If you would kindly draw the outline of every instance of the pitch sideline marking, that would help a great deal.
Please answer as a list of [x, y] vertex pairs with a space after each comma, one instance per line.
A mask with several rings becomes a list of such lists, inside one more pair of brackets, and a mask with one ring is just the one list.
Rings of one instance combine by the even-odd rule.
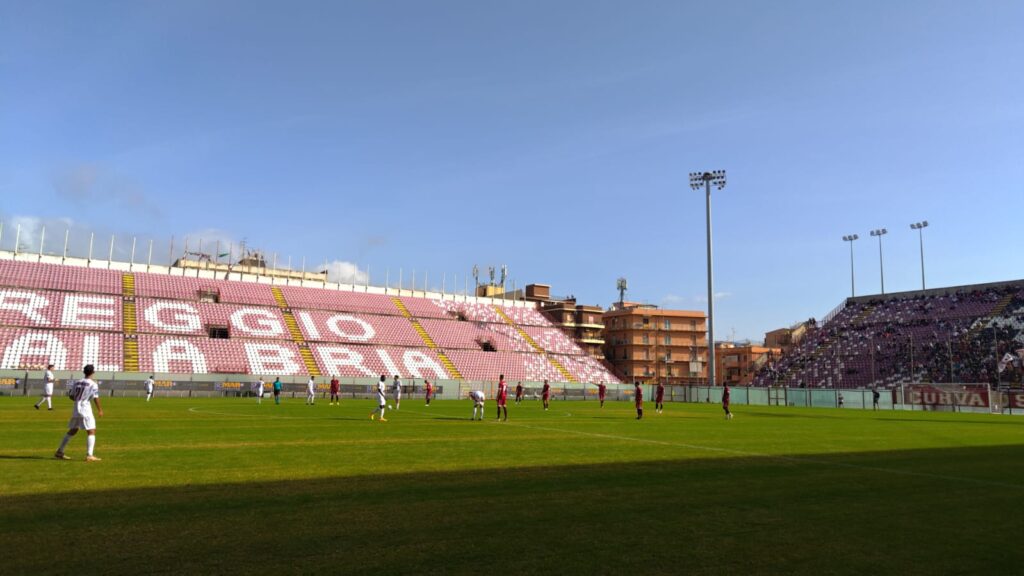
[[805, 457], [776, 455], [725, 448], [632, 437], [567, 429], [553, 428], [506, 422], [502, 422], [503, 425], [552, 432], [558, 432], [593, 437], [625, 441], [630, 441], [697, 450], [730, 454], [740, 456], [765, 458], [804, 464], [811, 464], [885, 473], [958, 482], [963, 482], [995, 487], [1018, 489], [1024, 489], [1023, 485], [973, 478], [924, 472], [919, 472], [872, 466], [861, 465], [844, 462], [838, 462]]
[[919, 472], [872, 466], [867, 466], [843, 462], [836, 462], [811, 458], [768, 454], [724, 448], [672, 442], [598, 433], [533, 426], [522, 424], [511, 424], [511, 426], [556, 432], [567, 432], [573, 434], [662, 445], [714, 452], [719, 452], [743, 456], [767, 458], [798, 463], [807, 463], [853, 469], [944, 480], [956, 482], [964, 482], [1004, 488], [1024, 489], [1023, 485], [965, 477], [924, 472]]
[[[924, 472], [919, 472], [822, 460], [812, 458], [769, 454], [725, 448], [632, 437], [567, 429], [562, 429], [503, 422], [508, 426], [552, 432], [566, 433], [585, 436], [685, 448], [710, 452], [717, 452], [741, 456], [767, 458], [797, 463], [804, 463], [894, 474], [899, 475], [943, 480], [955, 482], [964, 482], [1003, 488], [1024, 489], [1023, 485], [957, 476]], [[216, 415], [286, 419], [308, 419], [304, 417], [243, 414], [234, 414], [203, 410], [199, 410], [191, 406], [187, 411], [197, 414], [212, 414]], [[430, 414], [417, 410], [409, 410], [415, 414]]]

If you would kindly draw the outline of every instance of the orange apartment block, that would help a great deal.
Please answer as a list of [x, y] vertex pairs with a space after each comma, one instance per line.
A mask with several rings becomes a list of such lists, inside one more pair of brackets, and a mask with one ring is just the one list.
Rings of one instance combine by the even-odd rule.
[[706, 314], [702, 311], [673, 310], [661, 309], [655, 306], [621, 301], [604, 313], [604, 347], [605, 357], [615, 368], [618, 373], [629, 381], [636, 380], [649, 383], [660, 382], [667, 384], [697, 384], [707, 381], [707, 355]]
[[732, 343], [720, 342], [716, 344], [716, 385], [749, 385], [758, 371], [766, 362], [777, 360], [782, 354], [782, 348], [751, 345], [752, 344], [738, 345]]
[[543, 284], [528, 284], [523, 292], [515, 294], [515, 298], [539, 303], [541, 312], [591, 356], [598, 360], [604, 360], [603, 344], [604, 346], [602, 315], [604, 311], [600, 306], [577, 304], [575, 296], [561, 297], [551, 297], [550, 286]]

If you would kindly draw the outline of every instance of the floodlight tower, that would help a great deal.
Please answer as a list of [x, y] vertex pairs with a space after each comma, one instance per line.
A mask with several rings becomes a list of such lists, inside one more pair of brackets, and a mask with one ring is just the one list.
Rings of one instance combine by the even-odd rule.
[[853, 242], [859, 239], [859, 237], [856, 233], [851, 235], [845, 235], [842, 237], [843, 241], [849, 242], [850, 248], [850, 258], [851, 280], [851, 298], [855, 296], [855, 284], [854, 269], [853, 246]]
[[709, 172], [698, 172], [690, 173], [690, 182], [691, 188], [699, 191], [703, 186], [706, 196], [706, 233], [708, 301], [708, 348], [709, 386], [715, 386], [715, 354], [714, 331], [714, 302], [713, 279], [712, 240], [711, 209], [711, 189], [712, 185], [716, 186], [719, 190], [723, 189], [726, 183], [726, 174], [723, 169]]
[[883, 228], [870, 231], [871, 236], [878, 237], [879, 245], [880, 270], [881, 290], [881, 294], [885, 295], [884, 286], [884, 268], [883, 264], [882, 241], [882, 237], [887, 233], [887, 229]]
[[920, 257], [921, 267], [921, 272], [922, 290], [925, 290], [925, 267], [924, 262], [923, 239], [923, 234], [922, 230], [929, 226], [928, 221], [923, 221], [910, 224], [911, 229], [917, 230], [919, 233]]

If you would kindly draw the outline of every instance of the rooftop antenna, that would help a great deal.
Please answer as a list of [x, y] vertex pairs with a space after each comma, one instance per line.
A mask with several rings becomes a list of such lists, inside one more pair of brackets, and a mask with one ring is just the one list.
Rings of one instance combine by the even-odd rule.
[[619, 301], [620, 307], [624, 307], [624, 295], [628, 288], [627, 279], [624, 277], [619, 277], [617, 281], [616, 287], [620, 294], [620, 299]]
[[480, 271], [478, 266], [474, 265], [472, 269], [472, 275], [475, 281], [475, 284], [477, 288], [478, 288], [480, 284], [479, 281], [479, 273]]
[[500, 268], [500, 279], [499, 284], [502, 286], [503, 290], [508, 276], [508, 268], [506, 264], [502, 264]]

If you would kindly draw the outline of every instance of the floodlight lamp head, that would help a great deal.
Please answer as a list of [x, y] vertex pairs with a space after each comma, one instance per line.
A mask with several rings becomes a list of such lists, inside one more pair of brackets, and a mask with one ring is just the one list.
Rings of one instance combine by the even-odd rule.
[[690, 184], [691, 188], [695, 190], [699, 190], [703, 185], [703, 181], [702, 174], [698, 172], [690, 172]]
[[921, 222], [922, 226], [923, 227], [928, 227], [929, 224], [927, 220], [925, 220]]

